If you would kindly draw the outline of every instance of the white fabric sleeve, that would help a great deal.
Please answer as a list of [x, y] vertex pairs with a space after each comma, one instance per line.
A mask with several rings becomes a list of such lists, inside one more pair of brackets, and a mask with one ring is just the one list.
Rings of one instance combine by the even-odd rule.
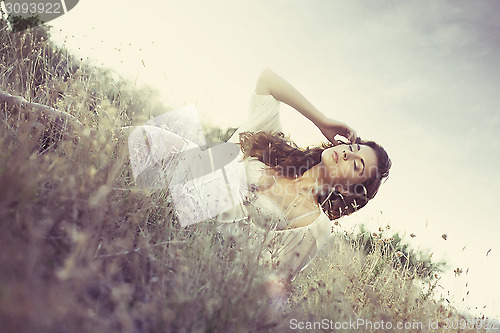
[[253, 93], [250, 102], [247, 119], [230, 138], [227, 142], [239, 143], [239, 134], [248, 131], [253, 132], [264, 131], [275, 132], [282, 131], [279, 110], [280, 106], [280, 102], [275, 99], [272, 95], [260, 95]]

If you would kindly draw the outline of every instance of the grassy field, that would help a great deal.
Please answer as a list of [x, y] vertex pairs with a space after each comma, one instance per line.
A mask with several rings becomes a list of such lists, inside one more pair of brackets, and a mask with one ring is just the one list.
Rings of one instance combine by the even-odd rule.
[[[422, 278], [418, 267], [400, 259], [410, 254], [392, 248], [389, 231], [385, 228], [363, 240], [339, 231], [330, 240], [321, 253], [291, 284], [287, 303], [279, 307], [266, 291], [269, 273], [257, 264], [257, 253], [239, 252], [220, 243], [213, 223], [209, 222], [182, 229], [178, 224], [168, 191], [148, 191], [134, 187], [124, 138], [112, 130], [117, 127], [142, 123], [150, 117], [168, 111], [158, 101], [156, 93], [148, 88], [135, 88], [112, 73], [91, 66], [52, 45], [45, 27], [10, 34], [6, 22], [0, 20], [0, 90], [70, 113], [87, 128], [82, 130], [62, 121], [0, 103], [0, 331], [6, 332], [285, 332], [315, 324], [318, 331], [332, 331], [344, 322], [362, 324], [354, 329], [352, 325], [341, 331], [387, 331], [389, 321], [395, 332], [398, 321], [412, 327], [407, 332], [427, 332], [431, 322], [440, 331], [456, 331], [445, 326], [463, 317], [445, 303], [434, 300], [433, 291], [439, 280], [433, 273]], [[373, 245], [365, 252], [367, 238]]]

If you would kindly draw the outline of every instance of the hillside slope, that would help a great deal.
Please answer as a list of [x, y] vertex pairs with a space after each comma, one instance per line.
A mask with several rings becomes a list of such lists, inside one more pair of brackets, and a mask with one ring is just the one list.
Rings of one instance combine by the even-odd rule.
[[450, 331], [446, 326], [464, 318], [447, 306], [433, 300], [432, 293], [439, 280], [427, 275], [428, 288], [421, 288], [417, 267], [400, 264], [401, 252], [383, 250], [391, 241], [387, 230], [370, 237], [374, 245], [366, 255], [364, 242], [349, 242], [356, 237], [340, 233], [332, 237], [322, 253], [292, 283], [286, 304], [270, 300], [266, 292], [269, 274], [257, 264], [257, 254], [237, 252], [220, 241], [213, 223], [209, 222], [186, 228], [179, 227], [168, 191], [146, 191], [135, 187], [131, 178], [125, 139], [112, 130], [117, 127], [142, 123], [151, 116], [167, 111], [149, 88], [136, 89], [113, 74], [84, 63], [51, 44], [47, 28], [41, 27], [16, 34], [9, 32], [5, 22], [0, 21], [0, 90], [70, 113], [90, 130], [67, 131], [67, 124], [40, 118], [35, 114], [0, 103], [0, 266], [0, 327], [7, 332], [194, 332], [287, 331], [309, 325], [318, 330], [331, 331], [347, 322], [346, 331], [383, 331], [399, 322], [412, 326], [409, 332], [429, 331], [429, 323], [438, 327], [437, 331]]

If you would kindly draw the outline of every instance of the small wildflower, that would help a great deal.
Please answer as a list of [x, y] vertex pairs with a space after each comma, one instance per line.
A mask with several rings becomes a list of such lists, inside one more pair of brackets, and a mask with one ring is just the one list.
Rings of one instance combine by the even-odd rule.
[[89, 128], [85, 128], [82, 132], [82, 135], [86, 137], [90, 136], [90, 130]]
[[455, 276], [458, 276], [462, 274], [463, 270], [461, 268], [457, 268], [454, 270]]
[[445, 240], [447, 240], [448, 236], [447, 234], [443, 234], [441, 237]]
[[97, 172], [97, 169], [93, 166], [92, 166], [88, 169], [87, 173], [88, 171], [88, 175], [92, 180]]

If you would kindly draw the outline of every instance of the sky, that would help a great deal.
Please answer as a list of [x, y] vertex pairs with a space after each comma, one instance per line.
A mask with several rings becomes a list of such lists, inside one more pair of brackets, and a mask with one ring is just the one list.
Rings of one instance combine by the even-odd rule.
[[[500, 9], [500, 3], [492, 1], [336, 1], [324, 0], [302, 1], [235, 1], [225, 0], [197, 1], [176, 1], [84, 0], [63, 16], [51, 22], [53, 39], [93, 65], [113, 69], [139, 86], [147, 84], [157, 89], [166, 106], [177, 108], [195, 103], [202, 120], [221, 127], [238, 127], [245, 119], [249, 99], [261, 70], [269, 67], [292, 84], [327, 116], [348, 123], [363, 138], [377, 141], [385, 147], [393, 162], [389, 178], [372, 201], [357, 213], [341, 219], [342, 227], [349, 230], [362, 223], [372, 230], [388, 224], [416, 249], [428, 250], [434, 254], [433, 258], [446, 260], [452, 269], [442, 277], [443, 293], [460, 309], [500, 317], [500, 245], [500, 215], [496, 205], [499, 200], [500, 123], [500, 22], [496, 16]], [[324, 139], [314, 125], [291, 108], [284, 106], [280, 109], [283, 128], [299, 145], [317, 144]], [[456, 278], [452, 270], [461, 267], [464, 273]]]

